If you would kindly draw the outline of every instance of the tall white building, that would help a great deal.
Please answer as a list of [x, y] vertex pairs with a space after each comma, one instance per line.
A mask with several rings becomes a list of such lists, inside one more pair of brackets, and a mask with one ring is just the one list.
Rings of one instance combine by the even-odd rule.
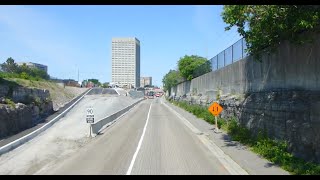
[[136, 38], [112, 38], [112, 82], [120, 86], [129, 86], [140, 87], [140, 41]]

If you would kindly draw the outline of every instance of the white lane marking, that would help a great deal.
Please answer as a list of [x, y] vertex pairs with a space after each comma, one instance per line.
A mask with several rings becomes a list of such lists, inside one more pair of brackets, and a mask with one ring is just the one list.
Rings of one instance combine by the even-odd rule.
[[165, 103], [161, 103], [164, 105], [180, 119], [185, 125], [198, 135], [198, 137], [203, 143], [217, 158], [221, 163], [228, 171], [230, 174], [235, 175], [248, 175], [248, 173], [239, 165], [234, 161], [226, 154], [225, 154], [223, 150], [222, 150], [213, 142], [207, 137], [204, 135], [199, 134], [196, 132], [200, 132], [197, 128], [193, 126], [190, 122], [177, 112], [166, 104]]
[[120, 94], [115, 87], [114, 89], [117, 93], [119, 96]]
[[140, 139], [136, 150], [131, 161], [130, 165], [126, 174], [126, 175], [130, 175], [135, 161], [138, 153], [141, 147], [142, 142], [146, 131], [146, 128], [149, 120], [152, 104], [151, 102], [150, 106], [149, 111], [148, 113], [146, 122], [144, 127], [143, 132]]
[[[64, 113], [75, 106], [79, 101], [83, 99], [83, 97], [89, 93], [92, 89], [88, 89], [90, 90], [88, 91], [83, 95], [75, 102], [65, 110], [53, 119], [38, 129], [37, 129], [26, 135], [16, 140], [9, 143], [4, 146], [0, 147], [0, 155], [2, 151], [2, 150], [8, 147], [13, 145], [15, 143], [22, 140], [27, 137], [40, 131], [53, 123], [55, 123], [55, 122], [60, 116], [64, 115]], [[22, 142], [24, 143], [20, 143], [22, 144], [18, 146], [20, 146], [26, 142]], [[32, 141], [30, 140], [34, 138], [34, 137], [29, 140], [27, 141]], [[41, 133], [43, 133], [42, 131]]]

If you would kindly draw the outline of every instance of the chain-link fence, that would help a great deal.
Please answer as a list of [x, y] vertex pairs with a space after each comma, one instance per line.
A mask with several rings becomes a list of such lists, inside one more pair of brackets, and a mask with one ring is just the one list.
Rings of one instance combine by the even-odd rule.
[[211, 70], [208, 71], [208, 65], [209, 63], [205, 64], [204, 64], [195, 70], [193, 74], [193, 78], [200, 76], [211, 71], [214, 71], [221, 68], [233, 63], [248, 56], [248, 55], [245, 50], [246, 50], [247, 46], [246, 47], [246, 42], [244, 38], [242, 38], [228, 48], [221, 52], [217, 55], [210, 59], [209, 62], [210, 62]]

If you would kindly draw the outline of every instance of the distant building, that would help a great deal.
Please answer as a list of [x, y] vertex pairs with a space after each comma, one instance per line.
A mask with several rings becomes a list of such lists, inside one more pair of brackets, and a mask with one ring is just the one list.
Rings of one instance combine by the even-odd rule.
[[47, 69], [49, 68], [45, 65], [40, 64], [36, 63], [28, 62], [17, 62], [18, 65], [21, 66], [25, 63], [28, 67], [33, 68], [37, 68], [46, 72], [47, 74]]
[[80, 87], [79, 83], [77, 83], [79, 82], [72, 79], [66, 79], [64, 80], [63, 81], [63, 82], [65, 85], [66, 86]]
[[145, 87], [147, 85], [152, 86], [152, 77], [141, 77], [140, 80], [140, 87]]
[[134, 86], [135, 88], [140, 87], [140, 42], [137, 38], [131, 37], [133, 38], [112, 38], [112, 81], [121, 87], [125, 87], [125, 86], [129, 87]]

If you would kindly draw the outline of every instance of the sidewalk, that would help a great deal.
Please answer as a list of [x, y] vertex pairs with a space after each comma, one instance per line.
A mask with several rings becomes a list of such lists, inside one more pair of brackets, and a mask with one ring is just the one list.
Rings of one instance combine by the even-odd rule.
[[221, 133], [214, 133], [214, 126], [201, 119], [198, 118], [192, 114], [168, 102], [167, 100], [163, 99], [163, 103], [167, 104], [169, 106], [186, 119], [195, 127], [203, 133], [226, 154], [234, 161], [251, 175], [290, 175], [290, 173], [273, 164], [267, 160], [251, 151], [246, 147], [235, 141], [231, 141], [229, 136], [220, 129]]

